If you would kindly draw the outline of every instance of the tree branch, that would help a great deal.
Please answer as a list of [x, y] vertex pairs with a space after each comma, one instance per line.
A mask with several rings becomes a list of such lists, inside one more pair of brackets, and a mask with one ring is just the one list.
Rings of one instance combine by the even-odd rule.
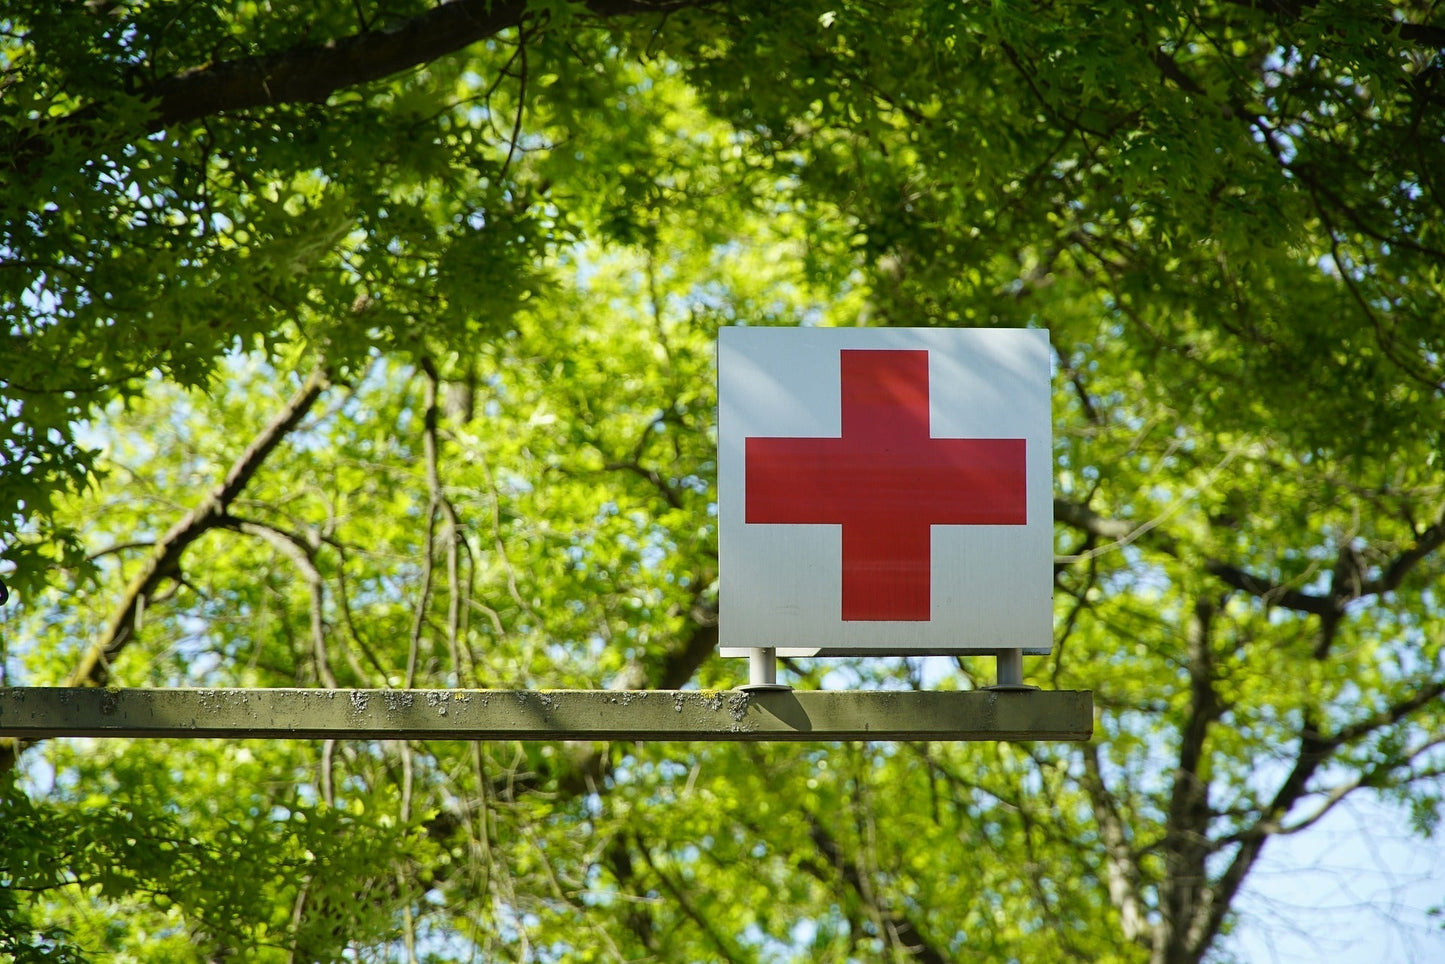
[[[321, 43], [192, 67], [140, 86], [135, 93], [154, 105], [140, 128], [121, 133], [122, 138], [136, 137], [223, 113], [289, 103], [321, 103], [334, 93], [426, 64], [537, 17], [527, 0], [449, 0], [404, 21], [377, 30], [364, 26], [359, 32]], [[63, 135], [95, 144], [101, 113], [93, 104], [71, 113], [10, 148], [8, 162], [0, 165], [16, 171], [27, 171], [48, 154], [51, 141]], [[662, 12], [702, 5], [709, 0], [586, 0], [587, 10], [601, 18]]]
[[1360, 596], [1388, 593], [1396, 589], [1412, 569], [1435, 550], [1445, 544], [1445, 513], [1440, 518], [1419, 535], [1414, 545], [1397, 556], [1383, 572], [1379, 578], [1363, 582], [1360, 588]]
[[1141, 942], [1148, 933], [1147, 909], [1140, 891], [1141, 869], [1128, 841], [1126, 826], [1118, 811], [1114, 798], [1105, 784], [1099, 762], [1098, 748], [1092, 744], [1084, 747], [1083, 757], [1085, 769], [1081, 782], [1089, 797], [1104, 847], [1107, 876], [1106, 882], [1111, 902], [1119, 912], [1123, 936], [1131, 942]]
[[604, 471], [625, 471], [630, 472], [645, 480], [657, 489], [669, 506], [674, 509], [682, 508], [682, 501], [678, 493], [656, 469], [648, 468], [635, 461], [617, 462], [606, 462], [602, 467]]
[[[669, 650], [659, 662], [632, 661], [615, 680], [611, 688], [620, 691], [639, 689], [676, 689], [688, 682], [704, 661], [716, 651], [718, 643], [717, 613], [715, 608], [698, 600], [693, 603], [691, 632], [677, 647]], [[608, 767], [609, 756], [606, 749], [594, 743], [579, 744], [571, 757], [569, 769], [558, 777], [558, 792], [569, 795], [586, 792], [588, 787], [599, 785]]]
[[1189, 715], [1180, 729], [1179, 762], [1174, 772], [1163, 845], [1165, 872], [1160, 885], [1161, 920], [1155, 929], [1155, 944], [1152, 959], [1156, 964], [1188, 960], [1195, 949], [1209, 945], [1202, 936], [1209, 906], [1207, 864], [1209, 853], [1208, 828], [1213, 815], [1209, 803], [1209, 779], [1201, 776], [1208, 730], [1224, 710], [1215, 688], [1212, 631], [1216, 608], [1212, 601], [1197, 600], [1188, 633], [1188, 667], [1190, 679]]
[[1398, 759], [1388, 760], [1365, 768], [1354, 778], [1338, 785], [1327, 792], [1313, 811], [1290, 823], [1280, 823], [1273, 836], [1286, 836], [1299, 833], [1312, 827], [1358, 790], [1368, 788], [1376, 789], [1405, 786], [1413, 782], [1438, 778], [1441, 774], [1438, 767], [1415, 768], [1415, 762], [1445, 743], [1445, 734], [1427, 739], [1403, 751]]
[[327, 374], [319, 367], [246, 448], [217, 487], [158, 540], [153, 553], [142, 570], [131, 582], [102, 633], [92, 645], [66, 681], [68, 686], [105, 685], [109, 678], [108, 664], [133, 638], [137, 620], [146, 602], [165, 579], [178, 572], [182, 554], [204, 534], [221, 523], [231, 502], [239, 495], [272, 452], [300, 423], [329, 384]]
[[[103, 686], [110, 680], [110, 664], [133, 638], [145, 606], [167, 578], [178, 578], [181, 558], [187, 549], [210, 530], [223, 524], [230, 503], [240, 494], [273, 451], [297, 427], [330, 383], [325, 371], [318, 367], [234, 462], [221, 483], [156, 542], [153, 553], [127, 587], [101, 634], [89, 647], [66, 681], [67, 686]], [[0, 775], [14, 768], [21, 745], [15, 742], [0, 743]]]
[[1211, 888], [1208, 915], [1203, 927], [1201, 948], [1206, 947], [1218, 933], [1241, 886], [1269, 838], [1289, 830], [1284, 820], [1295, 804], [1306, 795], [1309, 780], [1340, 748], [1402, 721], [1411, 714], [1445, 695], [1445, 680], [1434, 680], [1406, 698], [1337, 731], [1328, 737], [1321, 734], [1310, 719], [1305, 721], [1294, 766], [1266, 808], [1252, 825], [1233, 839], [1238, 841], [1239, 849], [1217, 883]]
[[318, 678], [326, 688], [337, 689], [339, 684], [331, 668], [326, 640], [328, 626], [325, 620], [325, 595], [324, 582], [315, 560], [316, 547], [296, 534], [268, 524], [235, 517], [227, 514], [217, 520], [217, 525], [261, 539], [291, 560], [307, 583], [309, 596], [308, 608], [314, 659]]
[[[947, 964], [947, 957], [924, 936], [907, 916], [880, 905], [860, 867], [844, 853], [841, 845], [816, 815], [806, 812], [810, 837], [827, 863], [860, 898], [873, 905], [888, 933], [905, 955], [921, 964]], [[826, 872], [817, 864], [810, 862], [800, 865], [827, 883]]]
[[655, 861], [647, 844], [635, 835], [630, 838], [634, 847], [642, 856], [644, 862], [688, 918], [696, 924], [722, 958], [732, 964], [738, 964], [744, 957], [705, 916], [690, 897], [687, 889], [671, 878]]
[[[1394, 591], [1419, 563], [1445, 544], [1445, 514], [1440, 519], [1420, 533], [1412, 546], [1396, 556], [1377, 578], [1333, 587], [1329, 595], [1317, 595], [1278, 585], [1234, 565], [1213, 559], [1204, 560], [1205, 570], [1229, 586], [1259, 598], [1271, 605], [1328, 618], [1340, 618], [1346, 604], [1355, 600]], [[1141, 542], [1174, 558], [1179, 558], [1180, 548], [1177, 539], [1147, 523], [1140, 525], [1124, 520], [1105, 518], [1087, 506], [1060, 499], [1054, 499], [1054, 519], [1094, 537], [1108, 540], [1117, 548]], [[1095, 554], [1110, 547], [1099, 547], [1090, 551]]]
[[[1394, 34], [1401, 40], [1412, 43], [1445, 49], [1445, 27], [1427, 23], [1417, 23], [1381, 17], [1376, 21], [1385, 34]], [[1230, 4], [1253, 8], [1272, 15], [1281, 27], [1303, 18], [1306, 11], [1317, 7], [1319, 0], [1227, 0]]]
[[[1148, 524], [1136, 525], [1128, 521], [1103, 517], [1086, 506], [1059, 499], [1054, 499], [1054, 520], [1122, 547], [1147, 539], [1149, 546], [1178, 559], [1180, 551], [1177, 539]], [[1277, 585], [1235, 566], [1218, 560], [1209, 559], [1204, 561], [1205, 570], [1231, 587], [1262, 599], [1271, 605], [1320, 616], [1336, 616], [1337, 603], [1331, 597], [1311, 594]]]

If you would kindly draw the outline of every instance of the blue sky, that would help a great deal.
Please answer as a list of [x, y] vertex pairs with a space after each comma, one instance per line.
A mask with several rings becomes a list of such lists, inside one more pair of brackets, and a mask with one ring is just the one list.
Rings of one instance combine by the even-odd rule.
[[1436, 964], [1445, 960], [1445, 918], [1429, 916], [1430, 908], [1445, 905], [1445, 827], [1429, 840], [1411, 834], [1401, 811], [1360, 795], [1346, 801], [1311, 830], [1297, 836], [1272, 839], [1237, 904], [1242, 919], [1228, 947], [1247, 964]]

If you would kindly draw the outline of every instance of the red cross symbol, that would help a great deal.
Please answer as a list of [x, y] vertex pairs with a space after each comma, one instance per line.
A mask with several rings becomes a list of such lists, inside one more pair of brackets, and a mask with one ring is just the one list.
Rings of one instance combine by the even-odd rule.
[[841, 350], [841, 438], [746, 438], [746, 524], [833, 524], [842, 526], [842, 620], [847, 621], [885, 620], [926, 621], [930, 619], [931, 525], [1024, 525], [1027, 521], [1025, 497], [1025, 439], [932, 438], [930, 429], [927, 350]]

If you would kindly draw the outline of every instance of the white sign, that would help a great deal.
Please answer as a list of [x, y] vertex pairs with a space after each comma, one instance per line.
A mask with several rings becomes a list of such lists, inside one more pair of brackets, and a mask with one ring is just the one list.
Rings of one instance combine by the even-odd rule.
[[1017, 329], [724, 328], [719, 341], [720, 645], [724, 656], [740, 656], [757, 647], [776, 647], [779, 656], [921, 654], [1020, 648], [1043, 653], [1051, 646], [1053, 548], [1049, 345], [1046, 331]]

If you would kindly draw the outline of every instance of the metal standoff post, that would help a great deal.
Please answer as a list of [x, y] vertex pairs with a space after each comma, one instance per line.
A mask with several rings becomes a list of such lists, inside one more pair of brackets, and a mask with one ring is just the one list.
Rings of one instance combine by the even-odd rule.
[[1023, 683], [1022, 659], [1023, 649], [1001, 649], [996, 651], [997, 663], [997, 683], [986, 689], [1007, 691], [1016, 690], [1035, 690], [1037, 687]]
[[771, 647], [754, 648], [749, 651], [749, 682], [738, 689], [752, 692], [769, 691], [781, 691], [792, 690], [790, 686], [777, 682], [776, 669], [776, 647]]

